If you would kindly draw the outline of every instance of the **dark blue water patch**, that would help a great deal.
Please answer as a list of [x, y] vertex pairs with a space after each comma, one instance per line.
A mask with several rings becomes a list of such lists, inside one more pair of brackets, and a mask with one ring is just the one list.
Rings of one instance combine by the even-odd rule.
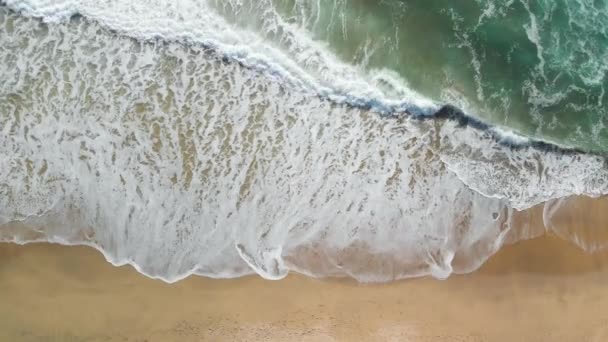
[[520, 150], [532, 148], [540, 151], [567, 155], [580, 154], [586, 154], [599, 156], [605, 158], [607, 154], [596, 153], [591, 151], [587, 151], [577, 148], [564, 147], [544, 141], [527, 138], [525, 142], [518, 142], [512, 139], [506, 138], [494, 130], [495, 126], [486, 123], [476, 118], [466, 114], [462, 110], [452, 105], [448, 104], [443, 106], [431, 116], [420, 116], [412, 115], [417, 119], [421, 120], [436, 119], [442, 119], [457, 122], [459, 128], [470, 128], [482, 131], [488, 135], [500, 145], [507, 147], [512, 150]]
[[429, 114], [427, 109], [422, 108], [409, 104], [402, 104], [398, 106], [394, 106], [386, 105], [377, 100], [373, 100], [366, 103], [360, 104], [362, 100], [358, 98], [356, 102], [346, 102], [346, 104], [355, 108], [373, 111], [384, 117], [390, 118], [411, 117], [415, 119], [423, 121], [430, 120], [445, 120], [456, 122], [458, 128], [467, 129], [465, 128], [475, 129], [483, 132], [497, 143], [514, 151], [522, 150], [532, 148], [543, 152], [554, 153], [565, 155], [584, 154], [592, 155], [600, 157], [604, 159], [608, 157], [608, 154], [591, 151], [586, 151], [579, 148], [565, 147], [545, 141], [529, 138], [525, 138], [525, 141], [517, 141], [508, 138], [495, 131], [496, 127], [466, 113], [457, 107], [450, 104], [443, 105], [437, 110]]

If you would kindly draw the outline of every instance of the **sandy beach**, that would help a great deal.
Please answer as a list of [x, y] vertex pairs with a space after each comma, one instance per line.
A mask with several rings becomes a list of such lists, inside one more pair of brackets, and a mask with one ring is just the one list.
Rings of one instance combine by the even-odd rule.
[[92, 341], [157, 342], [235, 341], [608, 342], [608, 95], [608, 1], [476, 1], [132, 0], [0, 0], [0, 342]]
[[[129, 266], [115, 267], [106, 262], [101, 254], [91, 248], [38, 244], [24, 245], [0, 244], [0, 340], [9, 341], [490, 341], [608, 341], [608, 252], [589, 254], [552, 233], [542, 237], [506, 246], [473, 274], [452, 276], [446, 282], [430, 279], [414, 279], [383, 285], [365, 285], [346, 280], [319, 280], [293, 274], [281, 281], [267, 281], [255, 276], [232, 280], [216, 280], [194, 277], [170, 284], [144, 277]], [[593, 224], [601, 226], [605, 220], [604, 200], [583, 200], [558, 216], [561, 231], [572, 233], [575, 225], [588, 227]], [[578, 230], [599, 239], [598, 234], [582, 228]]]

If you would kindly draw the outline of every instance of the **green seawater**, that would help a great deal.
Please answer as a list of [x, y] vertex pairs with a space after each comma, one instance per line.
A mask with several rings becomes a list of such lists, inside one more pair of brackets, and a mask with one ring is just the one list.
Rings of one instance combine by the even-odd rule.
[[601, 152], [608, 151], [606, 76], [608, 68], [608, 1], [602, 0], [332, 0], [308, 1], [278, 0], [264, 6], [253, 6], [243, 14], [254, 28], [257, 19], [271, 6], [285, 19], [312, 33], [315, 39], [323, 43], [341, 59], [369, 70], [392, 70], [405, 80], [410, 87], [431, 99], [460, 106], [470, 114], [492, 124], [512, 130], [526, 136], [588, 151]]

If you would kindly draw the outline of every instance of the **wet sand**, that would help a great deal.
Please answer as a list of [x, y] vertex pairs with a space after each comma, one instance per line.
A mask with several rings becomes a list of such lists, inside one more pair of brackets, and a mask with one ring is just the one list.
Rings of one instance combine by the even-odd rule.
[[[504, 247], [478, 271], [467, 275], [452, 276], [447, 280], [415, 279], [384, 285], [364, 285], [344, 280], [320, 280], [294, 275], [280, 281], [267, 281], [254, 276], [233, 280], [215, 280], [194, 276], [171, 285], [144, 277], [129, 266], [115, 267], [107, 263], [101, 254], [91, 248], [38, 244], [24, 245], [0, 244], [0, 341], [510, 341], [608, 341], [608, 252], [589, 254], [552, 233], [539, 238]], [[597, 241], [607, 221], [604, 206], [592, 201], [575, 206], [559, 215], [560, 232], [571, 233], [577, 225]]]

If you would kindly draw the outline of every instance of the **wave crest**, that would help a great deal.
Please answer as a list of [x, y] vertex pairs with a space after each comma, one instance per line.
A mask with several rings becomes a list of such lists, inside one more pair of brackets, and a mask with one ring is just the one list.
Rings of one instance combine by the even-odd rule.
[[[9, 157], [0, 159], [0, 238], [7, 242], [48, 241], [96, 246], [115, 264], [130, 263], [147, 275], [173, 282], [193, 273], [212, 277], [233, 277], [255, 272], [269, 279], [280, 279], [291, 269], [316, 276], [347, 275], [362, 281], [385, 281], [428, 274], [443, 279], [451, 274], [472, 271], [504, 243], [539, 233], [514, 233], [519, 210], [558, 197], [575, 194], [606, 194], [607, 174], [603, 158], [584, 154], [546, 151], [526, 146], [517, 151], [494, 140], [490, 133], [443, 119], [419, 120], [408, 116], [388, 120], [360, 107], [344, 105], [293, 86], [291, 78], [278, 77], [268, 60], [265, 68], [251, 68], [240, 59], [228, 60], [206, 45], [188, 44], [174, 40], [141, 41], [113, 34], [92, 21], [76, 18], [61, 24], [43, 24], [1, 8], [0, 22], [5, 32], [0, 49], [0, 74], [7, 82], [0, 86], [1, 154]], [[67, 5], [51, 13], [75, 14]], [[106, 25], [121, 21], [118, 16], [104, 19]], [[16, 8], [23, 4], [33, 2], [6, 2]], [[95, 19], [95, 12], [77, 11]]]

